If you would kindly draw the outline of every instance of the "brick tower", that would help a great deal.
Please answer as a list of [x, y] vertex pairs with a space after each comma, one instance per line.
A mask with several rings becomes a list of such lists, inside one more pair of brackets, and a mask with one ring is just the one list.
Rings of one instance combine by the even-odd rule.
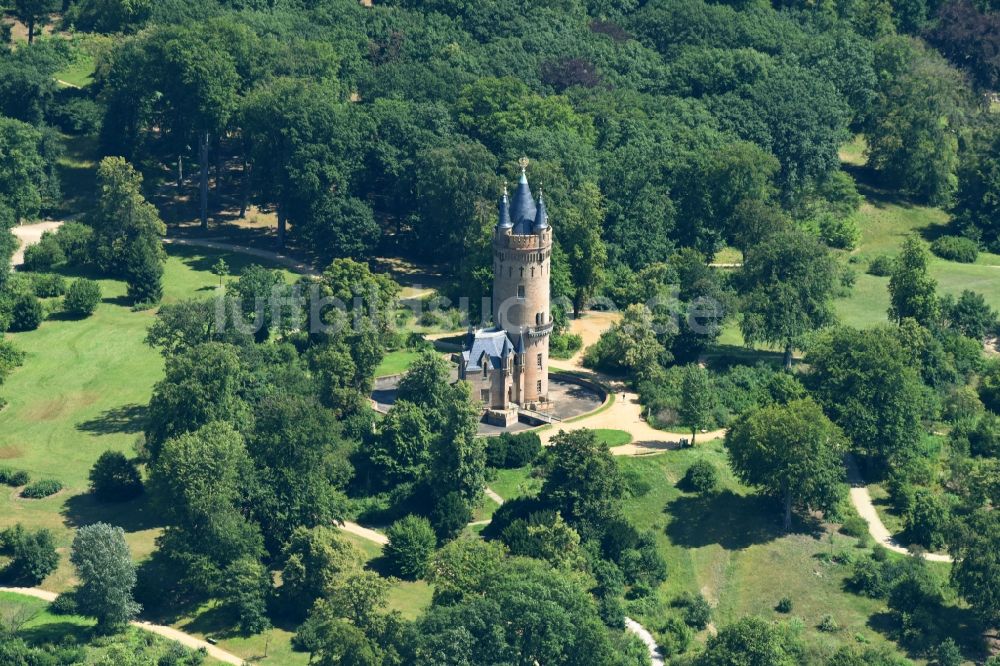
[[469, 331], [459, 365], [459, 376], [470, 383], [473, 395], [484, 404], [487, 422], [509, 427], [518, 420], [518, 408], [536, 409], [548, 402], [549, 337], [553, 327], [550, 300], [550, 274], [552, 235], [543, 198], [534, 199], [526, 177], [527, 159], [522, 158], [519, 184], [511, 201], [505, 186], [493, 239], [493, 265], [494, 271], [492, 327]]
[[494, 325], [506, 331], [516, 353], [511, 401], [526, 407], [548, 400], [549, 337], [553, 326], [550, 304], [550, 274], [552, 233], [542, 195], [535, 203], [526, 176], [527, 159], [521, 159], [522, 173], [512, 201], [508, 201], [506, 190], [500, 204], [499, 220], [494, 234], [493, 251], [494, 264], [493, 317]]

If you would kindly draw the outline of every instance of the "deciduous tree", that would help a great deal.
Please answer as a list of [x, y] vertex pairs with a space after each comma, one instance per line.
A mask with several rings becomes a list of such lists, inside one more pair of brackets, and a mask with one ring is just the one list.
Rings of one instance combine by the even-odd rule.
[[792, 508], [832, 510], [841, 496], [844, 473], [841, 457], [847, 449], [847, 441], [840, 429], [825, 416], [818, 404], [807, 398], [790, 402], [786, 405], [774, 405], [746, 414], [737, 421], [726, 435], [725, 444], [734, 470], [744, 483], [757, 487], [781, 500], [784, 510], [784, 528], [791, 529]]

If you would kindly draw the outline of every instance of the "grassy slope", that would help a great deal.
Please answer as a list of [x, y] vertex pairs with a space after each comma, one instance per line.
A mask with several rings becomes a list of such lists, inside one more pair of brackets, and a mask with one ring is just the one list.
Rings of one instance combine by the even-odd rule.
[[[884, 603], [845, 592], [842, 585], [850, 567], [822, 562], [818, 557], [825, 552], [861, 551], [854, 546], [856, 540], [836, 534], [832, 546], [828, 530], [820, 524], [786, 536], [780, 529], [779, 517], [773, 506], [750, 493], [731, 477], [720, 441], [657, 456], [619, 459], [623, 469], [632, 470], [651, 485], [650, 493], [626, 502], [627, 515], [641, 528], [653, 530], [668, 565], [668, 579], [659, 590], [660, 598], [667, 603], [682, 591], [702, 592], [715, 607], [713, 621], [719, 627], [748, 614], [774, 619], [788, 619], [772, 609], [778, 600], [787, 594], [794, 602], [792, 616], [803, 619], [805, 642], [815, 654], [828, 654], [841, 646], [854, 644], [859, 640], [876, 645], [891, 644], [887, 638], [873, 629], [872, 618], [885, 611]], [[675, 487], [690, 464], [698, 458], [708, 458], [721, 471], [723, 491], [712, 498], [685, 493]], [[815, 627], [826, 614], [833, 615], [842, 630], [835, 633], [820, 633]], [[639, 616], [640, 620], [655, 628], [663, 621], [663, 617]]]

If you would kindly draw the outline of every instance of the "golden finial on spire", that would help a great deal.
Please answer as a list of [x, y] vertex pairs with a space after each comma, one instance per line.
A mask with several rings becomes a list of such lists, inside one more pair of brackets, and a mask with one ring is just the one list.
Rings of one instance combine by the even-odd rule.
[[524, 174], [530, 162], [527, 157], [521, 157], [518, 162], [521, 168], [522, 174]]

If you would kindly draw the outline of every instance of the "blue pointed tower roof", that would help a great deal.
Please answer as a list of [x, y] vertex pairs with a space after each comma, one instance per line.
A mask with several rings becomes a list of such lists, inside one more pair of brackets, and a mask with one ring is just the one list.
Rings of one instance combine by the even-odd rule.
[[498, 228], [509, 228], [513, 226], [510, 215], [510, 210], [506, 183], [505, 181], [504, 186], [503, 194], [498, 206], [499, 210], [499, 215]]
[[539, 199], [533, 226], [533, 231], [538, 232], [548, 227], [548, 217], [544, 202], [543, 195], [540, 193]]
[[513, 201], [510, 207], [510, 214], [513, 224], [513, 233], [519, 235], [528, 235], [532, 233], [531, 229], [536, 213], [536, 205], [529, 186], [526, 173], [527, 160], [521, 159], [521, 174], [517, 188], [515, 192]]

